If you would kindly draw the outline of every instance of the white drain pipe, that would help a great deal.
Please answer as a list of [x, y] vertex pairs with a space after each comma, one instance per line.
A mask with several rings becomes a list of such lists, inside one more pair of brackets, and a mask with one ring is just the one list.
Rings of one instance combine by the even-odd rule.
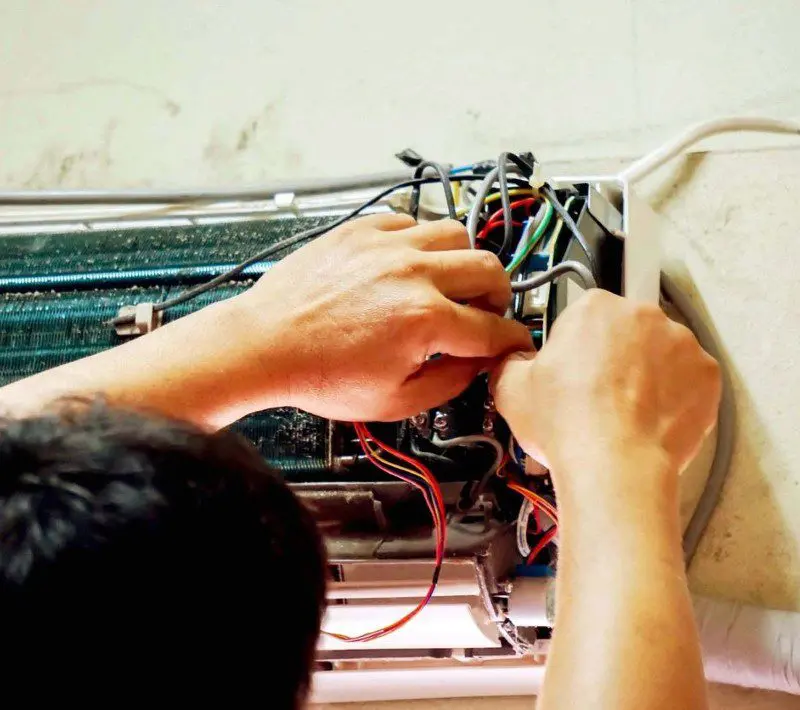
[[[789, 693], [800, 696], [800, 613], [772, 610], [693, 595], [693, 604], [699, 632], [706, 677], [710, 682]], [[555, 588], [554, 580], [530, 578], [516, 580], [509, 602], [510, 617], [518, 625], [551, 625], [554, 616]]]
[[706, 678], [713, 682], [782, 692], [800, 695], [800, 613], [772, 610], [695, 596], [693, 601], [701, 642]]

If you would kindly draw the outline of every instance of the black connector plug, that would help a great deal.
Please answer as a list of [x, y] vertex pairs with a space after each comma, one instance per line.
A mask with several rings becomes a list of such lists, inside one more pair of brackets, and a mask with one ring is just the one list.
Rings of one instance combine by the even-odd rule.
[[402, 151], [394, 155], [397, 158], [407, 166], [411, 168], [415, 168], [424, 162], [424, 158], [414, 150], [410, 148], [407, 148]]

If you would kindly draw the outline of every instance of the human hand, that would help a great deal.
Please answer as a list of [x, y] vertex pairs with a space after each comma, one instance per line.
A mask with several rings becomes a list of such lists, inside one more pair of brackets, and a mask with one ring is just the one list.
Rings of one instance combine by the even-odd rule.
[[263, 364], [261, 375], [250, 379], [253, 389], [264, 389], [261, 405], [292, 405], [325, 417], [347, 420], [397, 420], [446, 401], [461, 392], [480, 371], [508, 352], [531, 349], [530, 335], [525, 327], [502, 317], [511, 297], [510, 282], [498, 259], [489, 252], [470, 250], [465, 227], [449, 220], [417, 225], [411, 217], [386, 213], [351, 221], [282, 260], [250, 290], [237, 298], [239, 307], [246, 309], [248, 325], [239, 351], [247, 357], [260, 350]]
[[[689, 329], [669, 320], [656, 306], [636, 303], [599, 290], [590, 291], [560, 316], [544, 348], [536, 355], [525, 353], [511, 355], [496, 370], [492, 381], [496, 406], [507, 421], [523, 449], [552, 469], [558, 487], [580, 485], [580, 469], [607, 471], [610, 479], [621, 469], [637, 468], [620, 464], [636, 455], [639, 461], [656, 462], [654, 468], [676, 474], [694, 457], [704, 437], [715, 423], [721, 392], [721, 382], [718, 364], [702, 350]], [[596, 490], [607, 484], [596, 479], [588, 483]]]

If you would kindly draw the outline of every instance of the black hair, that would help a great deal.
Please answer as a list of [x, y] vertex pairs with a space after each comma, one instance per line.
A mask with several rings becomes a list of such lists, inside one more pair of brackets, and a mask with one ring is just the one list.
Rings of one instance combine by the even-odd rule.
[[313, 517], [247, 441], [230, 432], [206, 433], [188, 424], [92, 404], [61, 406], [48, 415], [0, 423], [0, 637], [4, 688], [18, 680], [13, 668], [32, 668], [42, 680], [55, 670], [112, 677], [140, 690], [154, 678], [171, 679], [195, 696], [227, 686], [231, 697], [244, 694], [261, 707], [293, 710], [302, 704], [307, 693], [325, 598], [325, 556]]

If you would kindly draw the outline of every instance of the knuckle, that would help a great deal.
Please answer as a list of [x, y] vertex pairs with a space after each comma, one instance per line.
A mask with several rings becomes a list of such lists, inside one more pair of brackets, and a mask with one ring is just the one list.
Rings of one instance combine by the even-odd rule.
[[588, 290], [578, 302], [579, 308], [583, 311], [594, 313], [608, 308], [615, 301], [615, 297], [610, 292], [597, 288]]
[[491, 252], [483, 250], [478, 251], [480, 263], [486, 270], [493, 271], [500, 273], [504, 273], [504, 268], [497, 255]]
[[405, 308], [405, 323], [411, 327], [418, 328], [426, 328], [436, 326], [441, 320], [447, 316], [446, 309], [446, 303], [441, 299], [436, 299], [431, 295], [418, 298]]
[[669, 321], [672, 334], [677, 344], [681, 347], [689, 349], [696, 349], [701, 352], [703, 352], [691, 330], [686, 326], [680, 323]]
[[402, 279], [415, 279], [427, 274], [430, 268], [428, 261], [420, 258], [420, 253], [409, 249], [409, 253], [402, 258], [397, 259], [394, 264], [394, 271], [395, 275]]
[[666, 320], [666, 316], [658, 305], [652, 303], [640, 302], [635, 302], [633, 311], [636, 316], [642, 319], [657, 320]]
[[460, 222], [450, 219], [445, 219], [428, 223], [424, 225], [428, 232], [430, 241], [435, 244], [439, 242], [445, 243], [449, 248], [458, 249], [464, 249], [469, 248], [470, 244], [466, 229]]
[[453, 237], [459, 237], [463, 236], [467, 245], [469, 244], [466, 227], [459, 221], [451, 219], [445, 219], [437, 221], [437, 224], [442, 232]]
[[393, 213], [391, 216], [392, 224], [396, 225], [400, 227], [405, 227], [409, 228], [414, 226], [418, 223], [410, 214], [402, 213]]

